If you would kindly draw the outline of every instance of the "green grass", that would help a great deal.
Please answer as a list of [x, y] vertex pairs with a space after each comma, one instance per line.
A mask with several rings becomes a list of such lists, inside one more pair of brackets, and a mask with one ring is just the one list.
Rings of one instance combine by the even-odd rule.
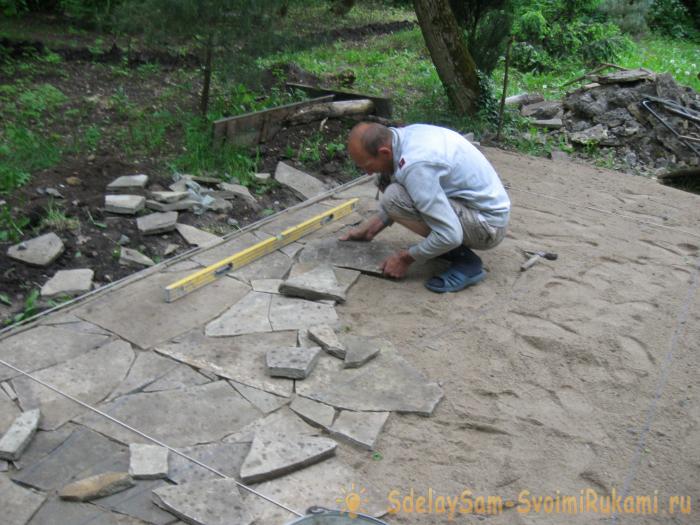
[[39, 230], [43, 230], [46, 229], [54, 231], [64, 231], [77, 229], [80, 225], [79, 219], [67, 216], [61, 206], [52, 199], [47, 205], [44, 216], [39, 225]]

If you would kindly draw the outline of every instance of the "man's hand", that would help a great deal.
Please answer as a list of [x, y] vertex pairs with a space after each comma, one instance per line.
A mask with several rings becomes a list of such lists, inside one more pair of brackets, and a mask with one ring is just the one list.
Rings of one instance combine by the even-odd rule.
[[347, 233], [339, 238], [340, 241], [346, 241], [350, 240], [357, 241], [370, 241], [380, 232], [386, 227], [381, 219], [377, 214], [364, 222], [356, 228], [352, 229]]
[[381, 268], [383, 272], [386, 276], [398, 279], [403, 278], [406, 274], [409, 267], [415, 260], [409, 253], [407, 250], [402, 250], [388, 258], [382, 263]]

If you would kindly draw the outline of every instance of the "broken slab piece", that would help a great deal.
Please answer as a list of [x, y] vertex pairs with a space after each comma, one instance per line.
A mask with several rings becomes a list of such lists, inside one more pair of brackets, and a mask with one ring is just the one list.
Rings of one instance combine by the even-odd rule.
[[48, 298], [65, 295], [68, 296], [79, 295], [88, 292], [92, 288], [92, 284], [94, 273], [93, 269], [76, 269], [72, 270], [60, 270], [48, 281], [41, 287], [41, 296]]
[[257, 435], [254, 439], [249, 453], [241, 468], [240, 474], [241, 480], [245, 483], [254, 483], [278, 477], [321, 461], [333, 455], [337, 446], [336, 442], [329, 438], [310, 436], [298, 436], [286, 437]]
[[151, 259], [145, 255], [136, 250], [124, 247], [121, 247], [119, 263], [125, 266], [133, 265], [140, 266], [154, 266], [155, 262]]
[[137, 218], [137, 227], [140, 232], [145, 235], [149, 235], [163, 233], [169, 231], [174, 230], [178, 219], [178, 213], [174, 211], [159, 213], [154, 213]]
[[205, 246], [217, 243], [222, 240], [222, 238], [208, 232], [199, 229], [189, 225], [181, 224], [176, 224], [175, 227], [178, 232], [188, 244], [198, 246]]
[[146, 201], [145, 197], [136, 195], [105, 195], [105, 211], [113, 213], [128, 215], [134, 215], [138, 212], [144, 209]]
[[133, 479], [158, 479], [167, 477], [168, 473], [168, 458], [169, 452], [167, 448], [155, 445], [133, 443], [129, 445], [130, 459], [129, 473]]
[[331, 326], [327, 325], [317, 325], [309, 328], [308, 331], [308, 335], [311, 340], [317, 343], [328, 353], [343, 360], [346, 355], [346, 346], [341, 342]]
[[137, 174], [135, 175], [121, 176], [110, 183], [107, 187], [107, 191], [120, 191], [137, 190], [145, 188], [145, 187], [148, 182], [148, 176], [144, 174]]
[[190, 194], [186, 191], [153, 191], [149, 193], [150, 197], [156, 201], [168, 204], [169, 203], [173, 203], [181, 200], [185, 198]]
[[278, 162], [274, 177], [277, 182], [290, 188], [304, 199], [309, 199], [327, 190], [326, 185], [314, 177], [283, 162]]
[[341, 338], [346, 349], [346, 353], [344, 357], [344, 368], [359, 368], [378, 355], [382, 349], [392, 346], [388, 341], [377, 338], [351, 335], [346, 335]]
[[344, 302], [346, 297], [344, 289], [339, 283], [335, 273], [333, 267], [328, 264], [320, 264], [312, 270], [302, 274], [288, 278], [279, 287], [279, 292], [286, 295], [299, 297], [311, 300], [323, 300], [328, 299], [340, 302]]
[[294, 379], [303, 379], [307, 377], [313, 369], [321, 353], [321, 348], [317, 346], [313, 347], [297, 347], [275, 348], [268, 351], [266, 355], [267, 372], [274, 377], [284, 377]]
[[389, 416], [389, 412], [364, 412], [342, 411], [330, 429], [331, 434], [352, 444], [368, 450], [373, 450], [377, 439], [381, 431]]
[[254, 519], [243, 502], [234, 479], [215, 479], [172, 486], [163, 486], [153, 491], [153, 499], [156, 504], [187, 523], [201, 525], [247, 525], [253, 523]]
[[105, 473], [93, 476], [71, 483], [63, 487], [59, 492], [59, 498], [69, 501], [88, 501], [118, 493], [134, 485], [132, 480], [128, 473], [124, 472], [107, 472]]
[[0, 459], [15, 461], [19, 459], [24, 450], [30, 442], [38, 427], [41, 415], [39, 409], [35, 409], [24, 412], [16, 418], [14, 422], [0, 440]]
[[29, 240], [19, 243], [8, 248], [7, 253], [8, 257], [21, 262], [34, 266], [47, 266], [56, 260], [64, 252], [64, 245], [61, 239], [55, 233], [51, 232]]
[[305, 420], [311, 424], [325, 428], [329, 428], [333, 423], [335, 415], [335, 410], [334, 408], [319, 402], [296, 395], [290, 406], [292, 410]]
[[24, 525], [30, 522], [33, 516], [45, 501], [46, 495], [24, 488], [10, 480], [7, 476], [0, 475], [0, 498], [2, 502], [1, 509], [2, 518], [1, 520], [3, 524], [14, 525]]
[[255, 388], [244, 384], [233, 381], [230, 381], [233, 387], [247, 400], [262, 412], [266, 414], [273, 412], [289, 402], [289, 398], [272, 394], [260, 389]]

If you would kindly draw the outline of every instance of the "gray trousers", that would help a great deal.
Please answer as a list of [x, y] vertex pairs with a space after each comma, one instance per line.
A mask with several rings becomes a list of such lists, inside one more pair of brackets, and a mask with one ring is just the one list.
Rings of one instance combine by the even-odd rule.
[[[470, 248], [484, 250], [498, 246], [505, 236], [507, 227], [495, 227], [489, 224], [479, 216], [478, 211], [455, 199], [448, 199], [462, 226], [463, 232], [463, 245]], [[403, 219], [425, 223], [406, 189], [401, 184], [391, 183], [384, 192], [381, 201], [381, 205], [385, 212], [392, 220]]]

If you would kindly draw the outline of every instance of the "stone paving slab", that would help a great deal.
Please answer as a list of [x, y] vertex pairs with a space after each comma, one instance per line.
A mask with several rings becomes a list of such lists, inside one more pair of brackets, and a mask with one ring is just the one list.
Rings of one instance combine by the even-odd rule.
[[291, 400], [287, 397], [271, 394], [262, 390], [255, 388], [233, 381], [231, 381], [232, 386], [244, 397], [259, 410], [263, 413], [267, 414], [274, 411], [288, 403]]
[[239, 269], [229, 272], [229, 275], [248, 283], [253, 279], [279, 279], [287, 275], [293, 263], [292, 259], [280, 251], [275, 251]]
[[[309, 507], [318, 505], [327, 508], [337, 508], [341, 507], [337, 500], [342, 500], [353, 484], [360, 484], [364, 490], [362, 494], [364, 513], [378, 517], [386, 514], [386, 491], [379, 489], [367, 481], [364, 475], [337, 458], [332, 458], [325, 461], [276, 479], [261, 483], [254, 486], [256, 490], [300, 512], [304, 512]], [[251, 494], [243, 494], [244, 500], [260, 525], [271, 525], [288, 523], [296, 516]]]
[[178, 367], [179, 363], [176, 361], [162, 356], [152, 351], [139, 351], [126, 376], [119, 385], [115, 388], [107, 399], [108, 400], [114, 399], [122, 395], [134, 393], [159, 380]]
[[205, 267], [209, 266], [259, 242], [259, 239], [251, 233], [244, 233], [219, 245], [193, 255], [190, 259]]
[[279, 285], [284, 281], [281, 279], [276, 279], [252, 279], [250, 282], [253, 291], [258, 292], [266, 293], [279, 294]]
[[307, 244], [298, 257], [299, 262], [303, 263], [310, 262], [325, 262], [336, 266], [354, 269], [367, 273], [378, 275], [382, 275], [381, 264], [385, 259], [395, 253], [396, 248], [378, 239], [371, 242], [339, 241], [335, 238], [324, 238]]
[[19, 243], [8, 248], [7, 253], [8, 257], [21, 262], [34, 266], [47, 266], [56, 260], [64, 252], [64, 246], [63, 242], [55, 233], [51, 232], [29, 240]]
[[56, 525], [60, 524], [83, 525], [143, 525], [142, 521], [125, 515], [113, 513], [90, 503], [65, 502], [57, 498], [51, 498], [36, 512], [27, 525]]
[[25, 525], [36, 511], [44, 502], [46, 496], [20, 486], [14, 483], [4, 475], [0, 475], [0, 497], [2, 517], [1, 521], [5, 525]]
[[329, 438], [310, 436], [299, 436], [283, 439], [276, 436], [263, 436], [255, 436], [249, 453], [241, 467], [240, 476], [243, 483], [255, 483], [278, 477], [309, 466], [324, 460], [335, 454], [336, 442]]
[[20, 413], [20, 411], [16, 404], [9, 399], [4, 393], [0, 393], [0, 438], [8, 430]]
[[338, 416], [330, 429], [332, 435], [359, 447], [368, 450], [373, 450], [377, 440], [389, 416], [389, 412], [356, 412], [344, 410]]
[[175, 229], [178, 217], [178, 212], [174, 211], [169, 211], [167, 212], [159, 212], [146, 215], [137, 218], [137, 229], [144, 235], [151, 235], [163, 233], [174, 230]]
[[271, 438], [275, 436], [282, 438], [315, 435], [321, 434], [320, 430], [308, 424], [286, 406], [270, 414], [249, 424], [242, 429], [228, 436], [223, 440], [227, 443], [242, 443], [251, 444], [255, 437], [267, 437]]
[[283, 162], [278, 162], [274, 177], [277, 182], [292, 189], [304, 199], [309, 199], [327, 190], [326, 185], [318, 179]]
[[331, 326], [327, 325], [317, 325], [309, 328], [308, 331], [308, 335], [311, 340], [317, 343], [328, 353], [343, 360], [347, 352], [344, 344], [340, 340]]
[[133, 443], [129, 445], [130, 458], [129, 473], [133, 479], [148, 480], [166, 478], [168, 473], [168, 464], [169, 450], [158, 445]]
[[256, 334], [225, 338], [215, 338], [207, 337], [196, 331], [194, 331], [177, 339], [175, 343], [157, 347], [156, 351], [186, 364], [212, 372], [222, 377], [284, 397], [290, 396], [293, 390], [293, 381], [289, 379], [268, 377], [265, 367], [265, 353], [271, 348], [283, 346], [292, 346], [296, 340], [296, 333], [291, 331], [266, 334]]
[[[216, 469], [229, 477], [238, 478], [241, 466], [247, 455], [250, 448], [250, 443], [211, 443], [189, 447], [185, 447], [178, 449], [182, 453]], [[218, 475], [176, 454], [171, 454], [168, 478], [174, 482], [180, 484], [211, 479], [222, 479]]]
[[340, 302], [344, 302], [346, 298], [344, 287], [339, 282], [332, 266], [327, 264], [321, 264], [308, 272], [298, 275], [288, 277], [279, 287], [279, 292], [285, 295], [299, 297], [310, 300], [321, 300], [328, 299]]
[[166, 203], [170, 203], [177, 202], [189, 196], [189, 192], [185, 191], [153, 191], [149, 192], [149, 196], [153, 199], [159, 202]]
[[151, 481], [136, 481], [133, 487], [114, 495], [94, 500], [93, 503], [103, 509], [135, 518], [154, 525], [167, 525], [179, 521], [173, 515], [161, 509], [152, 502], [152, 491], [168, 484], [163, 480], [153, 480]]
[[[101, 410], [120, 420], [127, 421], [130, 425], [171, 446], [189, 446], [200, 443], [215, 441], [238, 430], [261, 415], [257, 410], [224, 380], [181, 390], [133, 394], [125, 396], [106, 404], [99, 405]], [[78, 422], [123, 443], [144, 443], [144, 439], [96, 414], [88, 414], [80, 418]]]
[[272, 329], [276, 331], [305, 329], [318, 324], [334, 324], [338, 322], [338, 318], [334, 306], [306, 300], [276, 295], [270, 295], [271, 299], [269, 317]]
[[205, 246], [219, 242], [223, 239], [222, 238], [213, 234], [186, 224], [176, 224], [175, 227], [178, 232], [188, 244], [198, 246]]
[[210, 337], [232, 336], [245, 334], [271, 332], [272, 326], [268, 317], [272, 298], [270, 294], [254, 292], [249, 292], [247, 295], [216, 319], [207, 324], [205, 331], [206, 335]]
[[14, 463], [20, 471], [28, 466], [36, 463], [44, 458], [56, 449], [68, 439], [75, 430], [80, 428], [72, 423], [69, 423], [54, 431], [37, 431], [37, 432], [20, 459]]
[[13, 479], [29, 486], [45, 491], [57, 489], [74, 480], [110, 471], [127, 471], [129, 462], [129, 457], [127, 448], [91, 430], [83, 428], [78, 428], [72, 432], [70, 436], [58, 446], [33, 464], [26, 464], [19, 472], [12, 474]]
[[143, 392], [154, 392], [158, 391], [182, 389], [194, 386], [202, 385], [211, 382], [209, 378], [199, 373], [188, 366], [184, 365], [177, 365], [176, 367], [159, 379], [145, 386]]
[[135, 175], [129, 175], [121, 176], [111, 182], [107, 187], [107, 191], [123, 191], [135, 189], [141, 189], [145, 188], [148, 182], [148, 175], [142, 174], [137, 174]]
[[199, 525], [247, 525], [253, 523], [254, 519], [248, 510], [240, 495], [235, 481], [230, 479], [219, 479], [189, 483], [181, 485], [160, 487], [153, 492], [154, 501], [160, 506], [188, 523]]
[[128, 215], [134, 215], [145, 208], [146, 201], [145, 197], [137, 195], [105, 195], [105, 211], [112, 213]]
[[0, 459], [15, 461], [20, 458], [24, 449], [28, 446], [38, 427], [41, 415], [40, 410], [37, 409], [24, 412], [16, 418], [10, 427], [0, 438]]
[[392, 344], [388, 341], [380, 338], [344, 334], [341, 339], [346, 350], [344, 358], [344, 368], [359, 368], [374, 358], [384, 349], [391, 348]]
[[286, 347], [269, 349], [266, 355], [266, 363], [268, 374], [274, 377], [285, 377], [293, 379], [304, 379], [311, 373], [322, 351], [320, 347], [316, 346], [314, 347]]
[[289, 408], [309, 423], [324, 428], [330, 427], [333, 423], [335, 416], [335, 409], [327, 405], [299, 396], [295, 396]]
[[292, 211], [286, 211], [258, 228], [256, 235], [266, 234], [269, 236], [275, 236], [290, 228], [298, 225], [307, 220], [327, 211], [327, 207], [319, 203], [315, 203]]
[[127, 247], [121, 247], [120, 252], [119, 264], [126, 266], [142, 266], [147, 267], [154, 266], [155, 263], [152, 259], [138, 251]]
[[[187, 275], [191, 272], [155, 274], [135, 282], [124, 288], [110, 292], [76, 309], [73, 313], [81, 318], [108, 329], [125, 339], [145, 349], [166, 341], [205, 323], [235, 303], [247, 293], [248, 289], [245, 285], [231, 278], [222, 278], [171, 303], [165, 303], [163, 288]], [[133, 322], [137, 319], [149, 322]]]
[[60, 270], [41, 287], [41, 296], [48, 298], [64, 295], [68, 296], [79, 295], [87, 292], [91, 290], [94, 273], [93, 269], [76, 269], [72, 270]]
[[[130, 343], [122, 341], [115, 341], [62, 363], [36, 372], [35, 377], [84, 402], [94, 405], [109, 395], [125, 376], [134, 358]], [[20, 404], [24, 409], [41, 408], [43, 416], [40, 424], [42, 429], [55, 429], [85, 411], [81, 406], [24, 376], [13, 379], [13, 385], [19, 397]]]

